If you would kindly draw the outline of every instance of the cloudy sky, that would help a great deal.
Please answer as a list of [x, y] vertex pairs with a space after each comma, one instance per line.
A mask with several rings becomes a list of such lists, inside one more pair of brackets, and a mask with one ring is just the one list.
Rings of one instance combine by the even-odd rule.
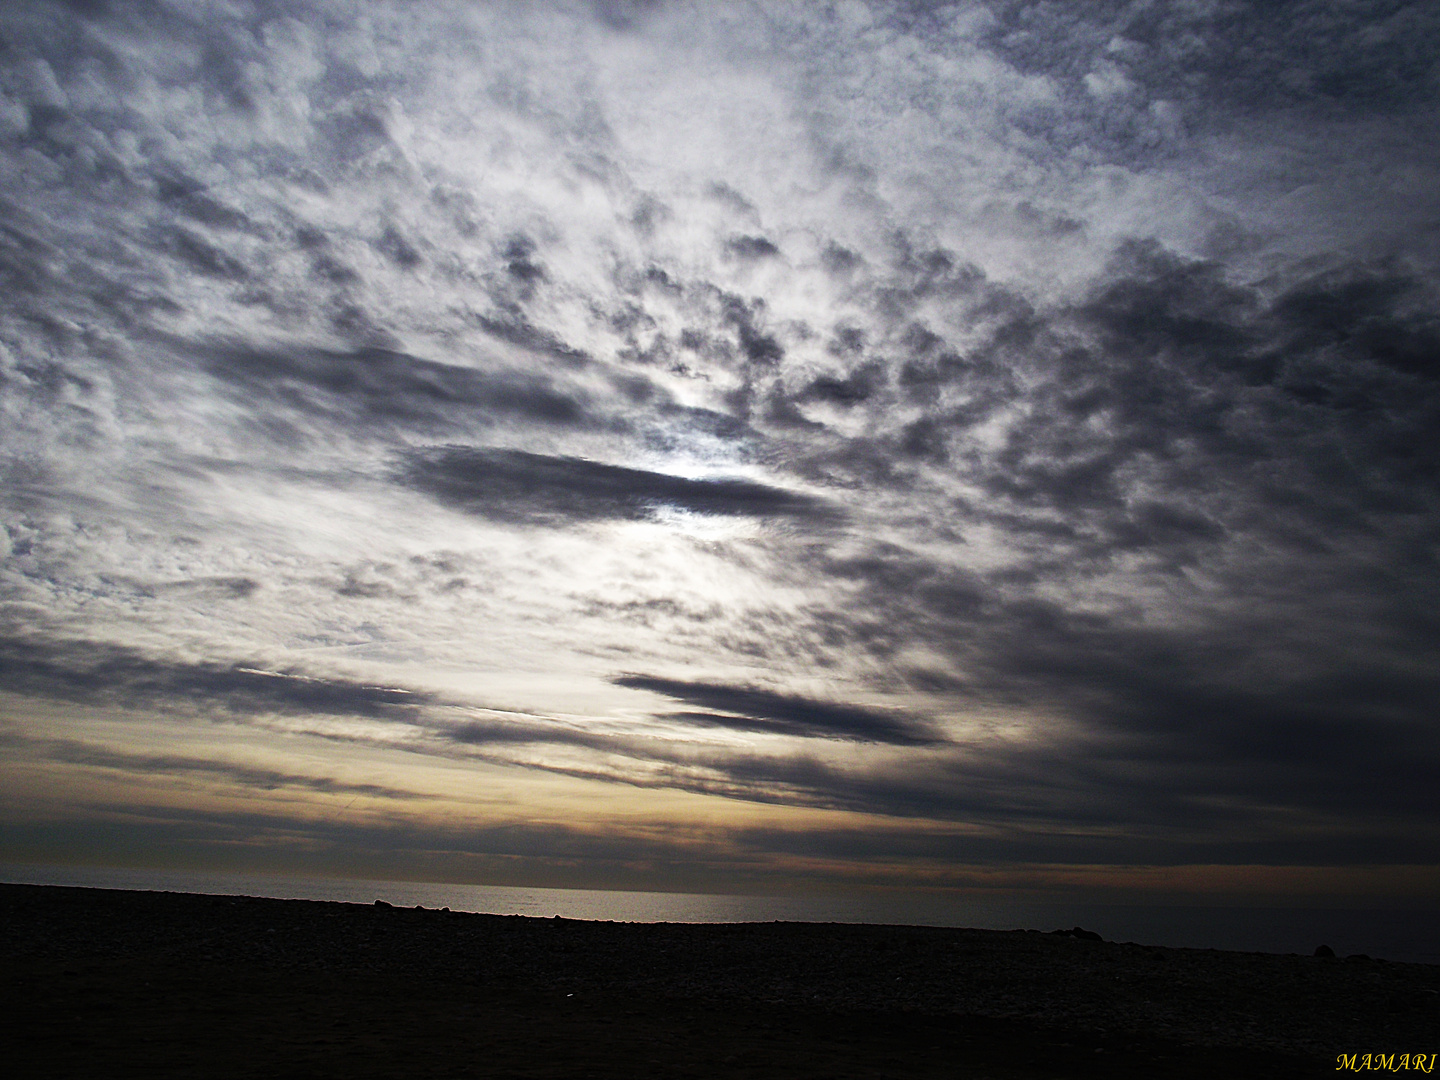
[[1440, 11], [1400, 0], [976, 3], [357, 3], [334, 0], [20, 1], [0, 13], [0, 853], [11, 859], [270, 869], [508, 883], [750, 891], [868, 886], [1099, 890], [1113, 894], [1440, 897]]

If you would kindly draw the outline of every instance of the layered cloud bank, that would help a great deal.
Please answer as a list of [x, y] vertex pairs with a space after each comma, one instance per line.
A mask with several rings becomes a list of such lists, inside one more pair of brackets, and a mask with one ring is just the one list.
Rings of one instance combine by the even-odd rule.
[[804, 881], [1146, 887], [1433, 892], [1440, 853], [1440, 256], [1439, 17], [1422, 4], [510, 4], [154, 3], [10, 4], [0, 18], [0, 642], [5, 850], [14, 857], [165, 860], [581, 883], [769, 887]]

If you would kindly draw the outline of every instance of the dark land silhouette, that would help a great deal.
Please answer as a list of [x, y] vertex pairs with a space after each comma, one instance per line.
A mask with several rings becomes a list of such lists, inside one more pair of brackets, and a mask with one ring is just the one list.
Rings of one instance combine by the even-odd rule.
[[1315, 1076], [1334, 1073], [1337, 1053], [1429, 1054], [1440, 1050], [1440, 967], [1375, 960], [1161, 948], [1096, 940], [1093, 934], [834, 924], [628, 924], [488, 915], [325, 902], [0, 884], [6, 1073], [18, 1077], [551, 1077], [923, 1078]]

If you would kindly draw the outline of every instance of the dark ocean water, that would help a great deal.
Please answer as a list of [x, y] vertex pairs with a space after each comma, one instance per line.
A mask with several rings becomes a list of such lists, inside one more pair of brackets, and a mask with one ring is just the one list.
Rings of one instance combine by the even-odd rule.
[[788, 921], [893, 924], [1048, 930], [1081, 926], [1111, 940], [1180, 947], [1309, 954], [1320, 944], [1327, 944], [1341, 956], [1359, 953], [1395, 961], [1440, 963], [1440, 918], [1423, 908], [1393, 909], [1144, 905], [1014, 899], [994, 895], [869, 893], [856, 895], [766, 896], [560, 889], [126, 869], [64, 867], [0, 864], [0, 881], [6, 882], [371, 903], [378, 898], [399, 906], [447, 907], [451, 910], [624, 922], [755, 922]]

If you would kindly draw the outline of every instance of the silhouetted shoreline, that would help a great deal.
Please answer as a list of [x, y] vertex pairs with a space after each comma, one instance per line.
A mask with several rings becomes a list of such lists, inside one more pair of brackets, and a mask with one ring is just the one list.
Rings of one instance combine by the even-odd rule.
[[1432, 1053], [1440, 1048], [1440, 966], [1152, 947], [1042, 932], [801, 923], [631, 924], [487, 915], [328, 902], [0, 884], [5, 1006], [17, 1044], [5, 1053], [29, 1075], [228, 1076], [787, 1076], [1114, 1076], [1313, 1075], [1341, 1053]]

